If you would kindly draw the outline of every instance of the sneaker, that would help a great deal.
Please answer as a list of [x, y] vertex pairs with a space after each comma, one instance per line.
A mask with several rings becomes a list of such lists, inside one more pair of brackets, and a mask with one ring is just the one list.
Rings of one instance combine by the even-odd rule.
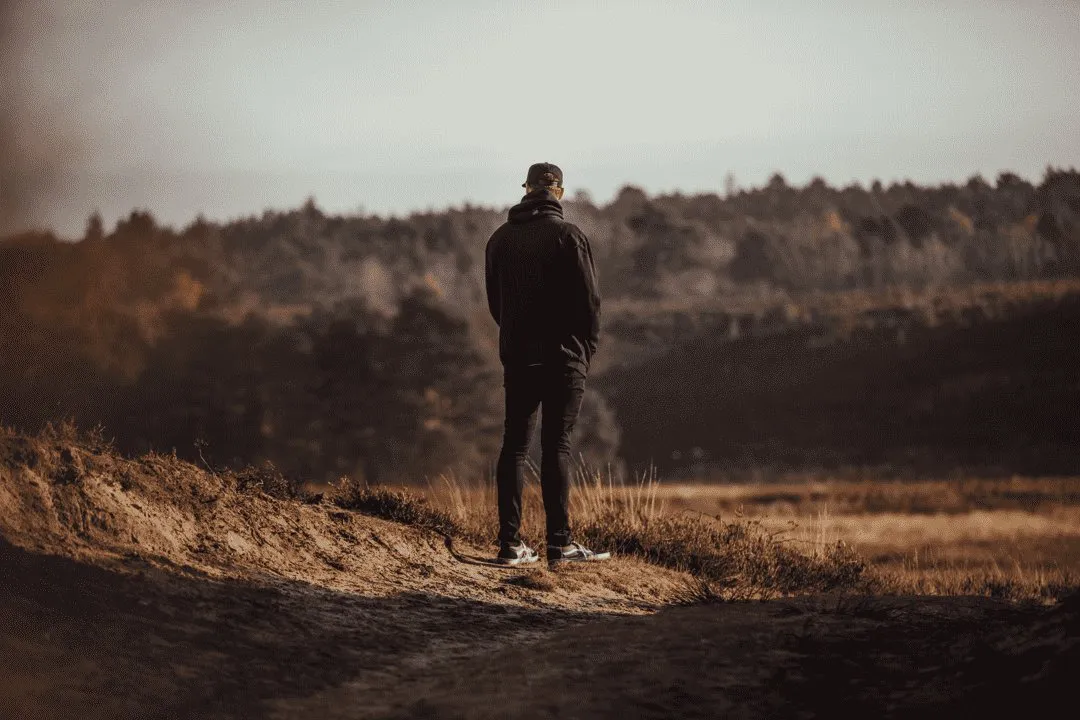
[[595, 552], [584, 547], [578, 543], [574, 542], [565, 546], [547, 545], [547, 559], [550, 564], [569, 562], [584, 562], [608, 560], [612, 557], [610, 552]]
[[502, 543], [496, 559], [498, 563], [508, 565], [515, 565], [531, 563], [538, 561], [539, 557], [538, 553], [533, 549], [523, 543], [517, 545], [513, 545], [506, 543]]

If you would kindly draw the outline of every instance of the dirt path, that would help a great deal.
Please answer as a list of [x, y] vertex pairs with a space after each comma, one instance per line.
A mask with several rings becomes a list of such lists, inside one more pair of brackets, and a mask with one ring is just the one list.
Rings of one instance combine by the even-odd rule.
[[[663, 610], [655, 616], [601, 620], [570, 630], [561, 630], [530, 645], [509, 647], [453, 665], [448, 664], [406, 677], [379, 691], [363, 681], [351, 681], [316, 698], [275, 703], [276, 717], [362, 718], [651, 718], [950, 717], [954, 716], [1011, 717], [1054, 708], [1054, 700], [1066, 697], [1067, 676], [1059, 654], [1064, 637], [1014, 653], [1021, 646], [997, 647], [1004, 631], [1033, 622], [1039, 615], [994, 601], [968, 598], [903, 598], [862, 600], [856, 605], [830, 597], [760, 603], [738, 603]], [[1047, 666], [1054, 669], [1048, 677], [1034, 677]]]
[[249, 583], [196, 577], [157, 569], [106, 570], [64, 558], [39, 556], [5, 544], [0, 551], [0, 569], [6, 581], [0, 589], [0, 718], [391, 718], [932, 717], [961, 716], [1008, 717], [1051, 710], [1073, 681], [1064, 669], [1080, 660], [1077, 612], [1017, 607], [982, 598], [811, 598], [670, 608], [651, 615], [562, 610], [543, 603], [495, 603], [428, 593], [375, 597], [292, 582]]

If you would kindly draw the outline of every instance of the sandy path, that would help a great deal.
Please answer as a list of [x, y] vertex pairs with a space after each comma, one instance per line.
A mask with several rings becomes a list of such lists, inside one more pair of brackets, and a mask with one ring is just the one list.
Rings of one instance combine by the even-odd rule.
[[377, 688], [362, 677], [309, 698], [276, 701], [274, 717], [379, 718], [612, 718], [859, 718], [1050, 717], [1073, 692], [1073, 664], [1080, 658], [1076, 606], [1067, 613], [1012, 606], [984, 598], [817, 598], [665, 609], [653, 616], [600, 619], [576, 628], [561, 629], [530, 644], [506, 645], [494, 652], [443, 663]]
[[256, 584], [191, 576], [145, 567], [116, 572], [62, 558], [36, 555], [5, 544], [0, 549], [0, 688], [0, 718], [475, 718], [848, 717], [1003, 717], [1047, 711], [1071, 689], [1071, 668], [1080, 657], [1078, 610], [1022, 608], [983, 598], [814, 598], [669, 608], [653, 614], [609, 614], [416, 593], [375, 597], [295, 583]]

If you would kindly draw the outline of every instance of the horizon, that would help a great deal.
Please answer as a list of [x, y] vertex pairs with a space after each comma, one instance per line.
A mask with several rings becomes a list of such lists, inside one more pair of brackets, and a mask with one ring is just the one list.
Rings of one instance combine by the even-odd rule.
[[[223, 217], [213, 217], [199, 211], [177, 223], [159, 216], [152, 207], [134, 206], [110, 219], [95, 209], [88, 214], [81, 225], [71, 234], [64, 234], [51, 227], [36, 227], [0, 235], [0, 239], [26, 233], [51, 233], [60, 240], [77, 241], [83, 238], [86, 220], [96, 213], [101, 217], [106, 233], [112, 233], [117, 225], [136, 213], [150, 213], [157, 227], [180, 232], [200, 221], [223, 226], [231, 223], [260, 218], [266, 214], [287, 214], [301, 209], [309, 202], [313, 202], [316, 208], [328, 217], [366, 218], [382, 220], [399, 219], [471, 209], [496, 212], [504, 212], [520, 201], [521, 195], [500, 204], [474, 202], [467, 199], [442, 205], [408, 209], [398, 212], [380, 212], [371, 210], [361, 205], [355, 208], [336, 209], [328, 207], [314, 194], [309, 194], [290, 204], [267, 207]], [[1077, 172], [1080, 168], [1048, 166], [1039, 177], [1032, 177], [1004, 168], [989, 176], [978, 173], [963, 178], [947, 179], [930, 183], [916, 182], [909, 178], [894, 178], [887, 182], [880, 178], [872, 178], [865, 182], [856, 179], [844, 184], [832, 183], [818, 175], [811, 176], [805, 182], [795, 183], [782, 172], [778, 171], [758, 183], [751, 185], [737, 185], [731, 196], [719, 188], [707, 188], [691, 192], [678, 188], [672, 188], [653, 192], [636, 183], [629, 182], [619, 185], [608, 198], [599, 199], [585, 188], [569, 188], [562, 202], [573, 204], [585, 200], [602, 209], [614, 203], [621, 192], [631, 188], [643, 191], [650, 198], [681, 196], [688, 198], [712, 195], [724, 200], [744, 192], [763, 191], [773, 176], [780, 175], [788, 186], [796, 190], [806, 189], [815, 179], [822, 179], [830, 189], [839, 192], [855, 186], [870, 193], [874, 182], [880, 182], [886, 192], [891, 187], [911, 183], [918, 187], [930, 189], [949, 186], [962, 187], [975, 178], [980, 178], [993, 188], [999, 175], [1011, 174], [1036, 187], [1045, 179], [1047, 172]]]

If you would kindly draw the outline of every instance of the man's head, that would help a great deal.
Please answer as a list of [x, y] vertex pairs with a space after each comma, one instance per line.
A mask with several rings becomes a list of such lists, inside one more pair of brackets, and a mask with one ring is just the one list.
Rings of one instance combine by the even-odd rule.
[[559, 167], [551, 163], [543, 162], [531, 165], [528, 170], [526, 180], [523, 186], [527, 193], [540, 189], [545, 189], [552, 193], [556, 198], [561, 200], [564, 192], [563, 183], [563, 173]]

